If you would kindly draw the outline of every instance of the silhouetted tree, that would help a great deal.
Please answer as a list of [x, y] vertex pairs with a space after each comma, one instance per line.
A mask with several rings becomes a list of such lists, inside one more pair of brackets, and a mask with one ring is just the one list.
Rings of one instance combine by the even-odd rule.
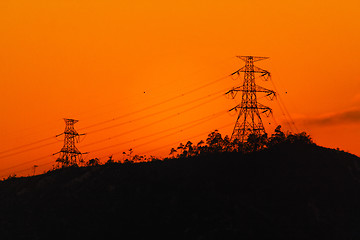
[[184, 150], [185, 146], [184, 147], [183, 143], [180, 143], [178, 147], [177, 146], [177, 150], [180, 150], [180, 152], [179, 156], [181, 156]]
[[260, 150], [265, 148], [267, 144], [268, 138], [267, 140], [267, 135], [266, 133], [262, 135], [256, 134], [250, 134], [245, 145], [246, 147], [245, 152], [251, 152]]
[[113, 156], [112, 155], [110, 156], [109, 157], [105, 164], [111, 164], [115, 162], [113, 159]]
[[207, 147], [204, 145], [206, 143], [202, 140], [198, 142], [194, 149], [194, 154], [196, 155], [198, 155], [206, 150], [203, 150]]
[[170, 154], [168, 155], [172, 155], [173, 159], [174, 157], [174, 156], [177, 151], [176, 149], [172, 148], [171, 147]]
[[144, 156], [136, 154], [132, 159], [133, 162], [137, 163], [138, 162], [142, 162], [144, 160]]
[[96, 166], [100, 165], [100, 160], [98, 158], [95, 158], [88, 160], [89, 161], [85, 164], [88, 166]]
[[228, 152], [239, 152], [243, 151], [244, 147], [244, 145], [239, 139], [235, 139], [232, 141], [229, 140], [229, 144], [228, 142], [226, 150]]
[[231, 147], [231, 143], [230, 139], [228, 135], [226, 135], [223, 140], [222, 143], [222, 147], [223, 151], [230, 151]]
[[148, 162], [159, 161], [161, 160], [152, 155], [148, 156], [150, 157], [146, 157], [146, 161]]
[[7, 180], [14, 179], [16, 178], [16, 174], [14, 173], [15, 174], [10, 174], [8, 177], [3, 179], [3, 180]]
[[62, 168], [72, 166], [78, 166], [77, 163], [75, 163], [71, 164], [68, 158], [59, 158], [55, 161], [60, 165], [61, 165]]
[[194, 152], [194, 147], [191, 145], [194, 144], [190, 141], [188, 141], [185, 146], [184, 156], [186, 157], [193, 156]]
[[291, 143], [292, 143], [313, 144], [315, 144], [314, 143], [311, 137], [306, 132], [296, 133], [297, 134], [290, 133], [286, 135], [285, 133], [281, 131], [281, 125], [278, 125], [276, 129], [275, 128], [275, 133], [273, 134], [272, 135], [268, 141], [268, 147], [272, 147], [273, 146], [284, 142]]
[[297, 143], [308, 144], [312, 144], [314, 143], [311, 137], [305, 132], [300, 132], [302, 133], [295, 134], [291, 134], [287, 136], [286, 141], [292, 143]]
[[286, 135], [281, 129], [281, 125], [278, 125], [269, 139], [268, 135], [266, 133], [261, 135], [255, 134], [250, 134], [246, 142], [240, 142], [239, 138], [231, 141], [227, 134], [223, 139], [221, 134], [216, 130], [210, 133], [207, 138], [205, 144], [203, 140], [199, 141], [195, 146], [190, 140], [186, 144], [180, 143], [177, 149], [172, 148], [170, 152], [174, 158], [174, 153], [177, 152], [179, 153], [175, 157], [186, 157], [195, 156], [206, 153], [225, 152], [244, 152], [246, 153], [256, 151], [275, 146], [275, 145], [286, 142], [293, 143], [297, 143], [314, 144], [310, 136], [304, 132], [296, 134], [290, 134]]
[[131, 160], [132, 158], [133, 149], [131, 147], [129, 150], [129, 154], [128, 155]]
[[206, 138], [206, 143], [208, 146], [208, 150], [211, 152], [220, 152], [222, 151], [224, 146], [222, 137], [218, 130], [215, 130], [215, 131], [209, 134], [207, 140]]
[[275, 131], [275, 133], [271, 135], [271, 136], [268, 142], [268, 146], [270, 147], [283, 142], [286, 140], [286, 135], [281, 130], [281, 125], [278, 125], [274, 131]]

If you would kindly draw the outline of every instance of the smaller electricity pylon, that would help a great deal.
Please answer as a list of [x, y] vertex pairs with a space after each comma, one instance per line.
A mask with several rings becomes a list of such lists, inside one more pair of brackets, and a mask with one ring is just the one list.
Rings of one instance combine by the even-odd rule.
[[55, 136], [58, 137], [64, 134], [64, 145], [60, 151], [52, 155], [59, 154], [60, 152], [60, 156], [56, 161], [60, 163], [64, 166], [68, 166], [77, 165], [83, 162], [82, 155], [83, 154], [88, 154], [86, 153], [82, 153], [76, 148], [75, 143], [78, 143], [80, 139], [80, 135], [81, 136], [86, 134], [78, 134], [74, 127], [74, 124], [78, 122], [78, 120], [64, 118], [65, 124], [66, 124], [64, 132]]
[[257, 99], [257, 93], [263, 93], [272, 100], [276, 96], [275, 91], [270, 90], [255, 84], [256, 73], [260, 75], [264, 80], [268, 80], [271, 76], [269, 72], [254, 65], [254, 62], [266, 59], [268, 57], [242, 56], [236, 56], [245, 62], [245, 65], [230, 75], [239, 75], [242, 71], [244, 74], [244, 78], [243, 85], [230, 90], [225, 94], [230, 94], [232, 98], [235, 98], [238, 92], [242, 92], [242, 99], [240, 104], [239, 104], [228, 111], [236, 110], [240, 110], [231, 136], [231, 141], [237, 139], [242, 143], [246, 142], [249, 135], [252, 134], [261, 135], [266, 133], [260, 114], [265, 114], [268, 116], [272, 113], [272, 109], [259, 103]]

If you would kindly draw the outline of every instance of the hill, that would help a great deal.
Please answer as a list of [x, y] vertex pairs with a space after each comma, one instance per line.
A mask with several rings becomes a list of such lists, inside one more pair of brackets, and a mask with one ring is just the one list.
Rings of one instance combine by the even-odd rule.
[[270, 148], [248, 154], [236, 153], [220, 153], [204, 154], [199, 156], [133, 164], [129, 163], [123, 164], [116, 163], [90, 167], [71, 167], [55, 170], [39, 176], [20, 178], [15, 178], [0, 182], [0, 239], [52, 239], [69, 238], [88, 239], [103, 238], [148, 239], [154, 237], [172, 239], [358, 239], [360, 235], [360, 177], [359, 158], [349, 153], [317, 146], [315, 144], [283, 143]]

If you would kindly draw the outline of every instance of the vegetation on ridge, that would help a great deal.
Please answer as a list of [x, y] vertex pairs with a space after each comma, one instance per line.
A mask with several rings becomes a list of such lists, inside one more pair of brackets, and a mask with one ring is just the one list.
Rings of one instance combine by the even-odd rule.
[[[193, 157], [211, 153], [234, 152], [248, 153], [265, 149], [270, 148], [282, 143], [291, 143], [314, 144], [310, 136], [304, 132], [293, 134], [295, 133], [285, 133], [281, 131], [281, 126], [279, 125], [275, 130], [275, 132], [269, 138], [267, 134], [262, 135], [250, 134], [246, 142], [242, 143], [238, 139], [230, 140], [229, 136], [222, 137], [221, 133], [217, 130], [210, 133], [205, 141], [202, 140], [195, 144], [188, 140], [186, 144], [180, 143], [177, 148], [171, 148], [170, 153], [171, 158], [182, 158]], [[133, 155], [133, 149], [129, 149], [129, 153], [123, 152], [123, 160], [114, 160], [111, 155], [105, 164], [118, 163], [133, 163], [157, 161], [161, 159], [151, 156]], [[96, 166], [101, 164], [99, 158], [92, 158], [86, 162], [79, 164], [86, 166]], [[62, 159], [56, 159], [60, 167], [68, 167], [69, 163]]]
[[281, 143], [291, 143], [314, 144], [310, 136], [304, 132], [295, 134], [291, 133], [286, 134], [281, 131], [281, 127], [280, 125], [275, 129], [275, 133], [270, 136], [269, 138], [267, 134], [262, 135], [250, 134], [248, 137], [247, 141], [243, 143], [236, 139], [235, 138], [232, 142], [227, 135], [223, 138], [221, 134], [216, 130], [209, 134], [206, 142], [202, 141], [202, 140], [195, 145], [189, 140], [184, 146], [181, 142], [177, 149], [172, 148], [169, 154], [175, 156], [175, 152], [177, 158], [185, 157], [189, 157], [196, 156], [207, 153], [232, 152], [240, 152], [247, 153], [261, 150], [267, 148], [269, 148]]

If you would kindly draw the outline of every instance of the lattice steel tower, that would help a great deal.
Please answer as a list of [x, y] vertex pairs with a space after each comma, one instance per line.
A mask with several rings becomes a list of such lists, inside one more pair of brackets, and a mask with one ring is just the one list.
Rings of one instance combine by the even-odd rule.
[[268, 116], [272, 113], [272, 109], [259, 103], [257, 99], [257, 93], [261, 92], [271, 99], [275, 98], [275, 92], [255, 84], [256, 73], [266, 80], [267, 80], [271, 77], [269, 72], [254, 65], [254, 62], [266, 59], [268, 57], [242, 56], [236, 56], [245, 62], [245, 66], [244, 66], [230, 75], [239, 75], [242, 71], [244, 74], [244, 78], [243, 85], [230, 90], [225, 94], [230, 94], [234, 99], [238, 92], [242, 92], [242, 99], [240, 104], [229, 110], [240, 110], [232, 133], [231, 140], [237, 139], [241, 142], [246, 142], [249, 135], [252, 134], [260, 135], [265, 134], [265, 129], [260, 115], [264, 113]]
[[66, 124], [65, 129], [66, 130], [62, 133], [57, 135], [56, 137], [60, 136], [64, 133], [64, 145], [61, 150], [53, 155], [60, 153], [60, 157], [57, 161], [61, 163], [65, 166], [69, 166], [78, 164], [83, 162], [82, 155], [84, 153], [82, 153], [76, 148], [75, 143], [79, 142], [80, 136], [85, 134], [78, 134], [74, 127], [74, 124], [78, 122], [78, 120], [64, 118], [65, 124]]

